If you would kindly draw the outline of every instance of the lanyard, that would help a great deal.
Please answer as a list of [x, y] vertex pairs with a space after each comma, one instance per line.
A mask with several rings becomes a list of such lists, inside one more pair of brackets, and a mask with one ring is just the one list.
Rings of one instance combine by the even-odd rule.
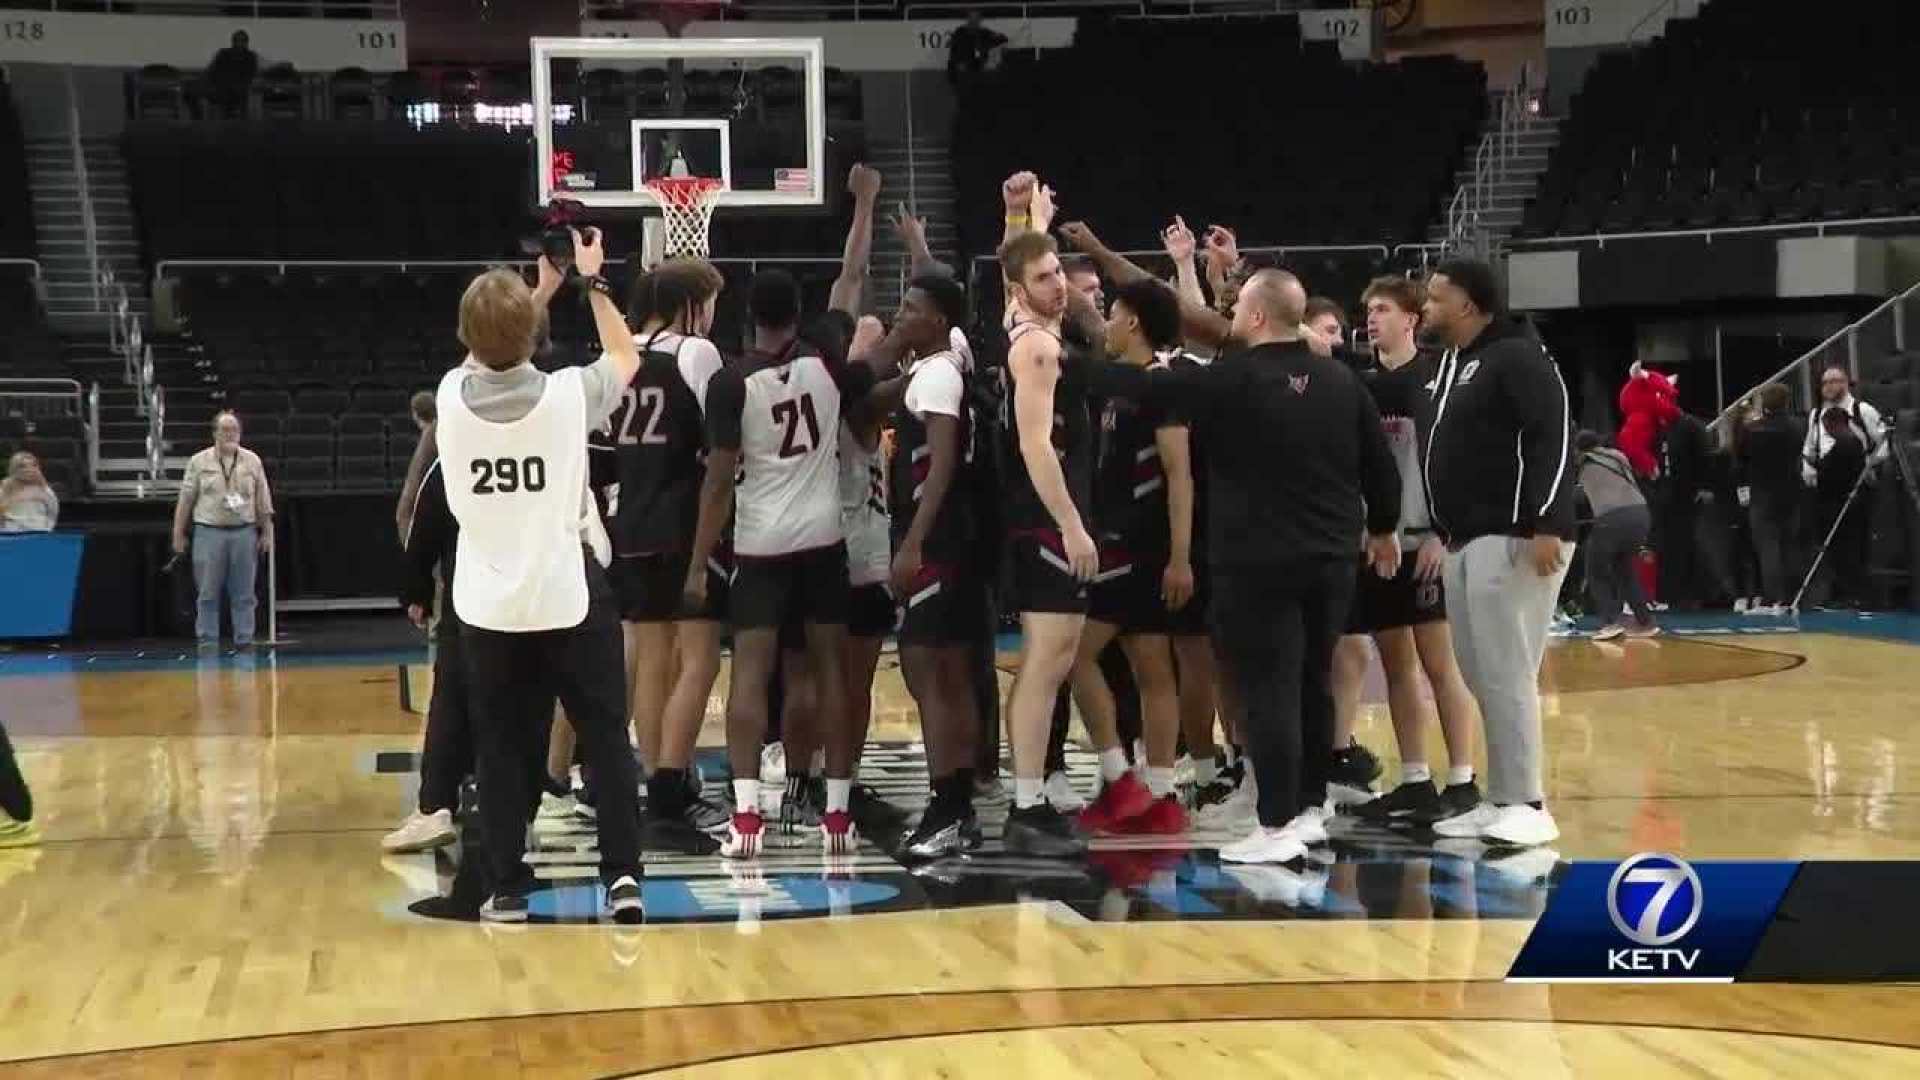
[[216, 449], [216, 459], [222, 471], [224, 488], [227, 494], [231, 494], [233, 478], [238, 462], [237, 449], [233, 456], [232, 463], [228, 464], [224, 457]]

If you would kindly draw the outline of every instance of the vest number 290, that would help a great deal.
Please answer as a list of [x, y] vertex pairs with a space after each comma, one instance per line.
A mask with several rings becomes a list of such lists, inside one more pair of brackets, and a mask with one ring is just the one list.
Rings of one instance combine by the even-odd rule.
[[529, 492], [540, 492], [546, 487], [546, 464], [541, 456], [530, 456], [519, 460], [509, 457], [490, 459], [473, 459], [470, 464], [474, 479], [472, 492], [476, 494], [511, 493], [524, 489]]

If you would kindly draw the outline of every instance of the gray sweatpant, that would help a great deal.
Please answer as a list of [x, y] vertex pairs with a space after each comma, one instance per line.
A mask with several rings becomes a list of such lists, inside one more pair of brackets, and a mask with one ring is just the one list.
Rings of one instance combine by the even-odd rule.
[[1545, 578], [1536, 573], [1526, 553], [1531, 541], [1503, 536], [1477, 538], [1446, 557], [1443, 574], [1444, 592], [1455, 650], [1465, 681], [1481, 707], [1487, 752], [1486, 797], [1498, 804], [1542, 801], [1542, 745], [1538, 677], [1556, 600], [1575, 546], [1565, 542], [1562, 569]]

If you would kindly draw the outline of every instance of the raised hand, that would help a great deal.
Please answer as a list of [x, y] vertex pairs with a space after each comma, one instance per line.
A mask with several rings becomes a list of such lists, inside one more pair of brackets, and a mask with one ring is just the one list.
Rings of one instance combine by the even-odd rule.
[[1002, 189], [1003, 199], [1008, 216], [1026, 214], [1032, 202], [1038, 179], [1032, 171], [1020, 171], [1011, 175], [1003, 182]]
[[925, 227], [925, 220], [911, 213], [904, 203], [898, 203], [891, 223], [896, 234], [909, 251], [920, 250], [926, 248]]
[[572, 230], [574, 235], [575, 266], [584, 277], [592, 277], [599, 274], [605, 263], [606, 254], [600, 230], [590, 227], [585, 227]]
[[1231, 229], [1220, 225], [1213, 225], [1208, 228], [1205, 239], [1206, 251], [1209, 261], [1219, 265], [1223, 271], [1230, 271], [1240, 260], [1236, 235]]
[[847, 183], [850, 192], [857, 201], [870, 202], [878, 196], [882, 183], [882, 174], [876, 169], [863, 163], [856, 163], [851, 167]]
[[1038, 183], [1030, 201], [1031, 226], [1036, 231], [1044, 232], [1048, 230], [1056, 213], [1055, 192], [1051, 187], [1043, 183]]
[[1176, 215], [1174, 222], [1163, 230], [1162, 238], [1167, 254], [1178, 264], [1183, 264], [1193, 259], [1196, 248], [1196, 238], [1181, 216]]
[[1098, 237], [1084, 222], [1071, 221], [1060, 225], [1059, 234], [1068, 246], [1083, 253], [1091, 253], [1100, 249], [1102, 245]]

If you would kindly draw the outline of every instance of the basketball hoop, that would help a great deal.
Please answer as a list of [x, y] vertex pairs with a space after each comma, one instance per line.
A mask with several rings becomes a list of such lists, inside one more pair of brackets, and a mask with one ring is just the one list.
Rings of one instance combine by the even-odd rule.
[[664, 234], [663, 256], [667, 258], [686, 255], [705, 257], [709, 254], [709, 222], [719, 196], [725, 189], [721, 181], [715, 178], [683, 176], [660, 176], [645, 181], [644, 187], [661, 209]]

